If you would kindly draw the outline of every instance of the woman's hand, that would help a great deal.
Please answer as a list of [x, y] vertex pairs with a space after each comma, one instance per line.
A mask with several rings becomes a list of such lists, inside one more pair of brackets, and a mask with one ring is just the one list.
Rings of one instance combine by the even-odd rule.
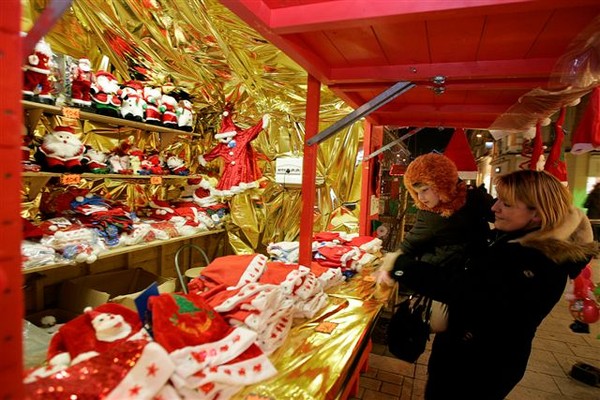
[[395, 283], [394, 279], [392, 278], [390, 274], [394, 267], [394, 264], [398, 256], [402, 254], [402, 250], [399, 250], [395, 252], [386, 253], [378, 270], [372, 274], [377, 284], [385, 284], [392, 287]]
[[380, 285], [381, 284], [386, 285], [391, 287], [394, 286], [395, 282], [392, 278], [389, 271], [388, 271], [381, 269], [376, 270], [378, 271], [373, 272], [372, 276], [374, 277], [376, 284]]

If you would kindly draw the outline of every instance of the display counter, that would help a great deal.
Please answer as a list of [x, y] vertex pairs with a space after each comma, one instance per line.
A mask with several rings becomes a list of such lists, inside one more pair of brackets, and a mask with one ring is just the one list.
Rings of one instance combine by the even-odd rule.
[[362, 273], [351, 278], [348, 282], [333, 289], [327, 306], [314, 318], [297, 323], [291, 330], [282, 346], [269, 356], [279, 373], [274, 377], [255, 385], [248, 386], [232, 398], [247, 400], [264, 400], [287, 399], [292, 400], [345, 399], [357, 393], [359, 375], [366, 370], [371, 349], [371, 333], [379, 315], [386, 303], [393, 297], [394, 289], [377, 285], [370, 276], [370, 270], [366, 269]]

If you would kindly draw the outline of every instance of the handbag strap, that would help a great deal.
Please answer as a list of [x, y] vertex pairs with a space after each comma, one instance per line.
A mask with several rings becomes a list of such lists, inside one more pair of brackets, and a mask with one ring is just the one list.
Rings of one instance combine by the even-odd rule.
[[413, 311], [422, 307], [424, 320], [425, 323], [429, 324], [432, 312], [432, 304], [433, 300], [430, 297], [422, 295], [416, 294], [413, 296], [417, 298], [411, 308]]

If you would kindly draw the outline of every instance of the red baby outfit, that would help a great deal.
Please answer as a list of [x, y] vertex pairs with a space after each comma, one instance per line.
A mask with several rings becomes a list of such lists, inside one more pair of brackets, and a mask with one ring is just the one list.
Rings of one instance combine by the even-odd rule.
[[221, 141], [213, 149], [199, 158], [200, 163], [203, 165], [219, 157], [223, 157], [224, 165], [223, 173], [216, 187], [215, 194], [221, 196], [230, 196], [250, 188], [258, 187], [257, 180], [263, 176], [258, 166], [256, 160], [256, 152], [252, 147], [250, 142], [255, 139], [258, 135], [266, 126], [268, 118], [265, 118], [254, 126], [247, 129], [243, 129], [235, 125], [232, 120], [230, 113], [227, 111], [223, 113], [224, 117], [222, 123], [221, 133], [214, 136]]

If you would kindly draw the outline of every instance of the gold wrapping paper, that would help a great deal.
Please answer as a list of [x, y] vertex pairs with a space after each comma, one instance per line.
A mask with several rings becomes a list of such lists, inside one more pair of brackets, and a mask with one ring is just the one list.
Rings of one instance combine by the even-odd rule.
[[[246, 387], [233, 398], [238, 399], [250, 399], [252, 394], [272, 399], [311, 400], [336, 398], [350, 374], [354, 372], [352, 366], [360, 356], [368, 339], [373, 326], [383, 306], [395, 297], [396, 289], [385, 285], [377, 285], [371, 275], [377, 269], [377, 263], [365, 265], [362, 271], [343, 284], [337, 286], [328, 291], [329, 297], [328, 305], [313, 319], [305, 320], [296, 320], [284, 344], [269, 357], [278, 371], [277, 375], [269, 380]], [[338, 324], [330, 334], [315, 331], [316, 327], [323, 322]]]
[[[219, 162], [210, 163], [208, 167], [198, 169], [197, 156], [213, 148], [212, 134], [218, 131], [224, 104], [227, 100], [235, 105], [235, 122], [243, 128], [252, 125], [267, 113], [272, 116], [270, 126], [251, 143], [262, 156], [259, 165], [267, 179], [261, 201], [233, 200], [230, 204], [234, 214], [229, 235], [233, 247], [238, 254], [256, 251], [273, 241], [296, 240], [299, 229], [300, 190], [279, 189], [274, 182], [274, 160], [281, 155], [301, 156], [303, 149], [307, 73], [215, 0], [198, 0], [165, 2], [137, 0], [108, 0], [97, 2], [74, 0], [71, 7], [46, 36], [54, 52], [77, 58], [88, 57], [94, 71], [98, 70], [103, 56], [107, 56], [112, 70], [120, 82], [134, 78], [168, 89], [174, 86], [184, 90], [191, 95], [195, 116], [194, 131], [203, 136], [192, 139], [183, 135], [163, 143], [159, 134], [79, 122], [84, 142], [104, 150], [112, 149], [123, 139], [132, 138], [134, 145], [145, 150], [160, 150], [167, 154], [184, 154], [191, 170], [219, 177]], [[325, 230], [343, 203], [359, 201], [360, 165], [356, 166], [356, 155], [362, 139], [363, 123], [358, 122], [319, 145], [317, 173], [325, 178], [325, 184], [317, 189], [315, 231]], [[324, 129], [352, 111], [324, 86], [321, 92], [320, 129]], [[23, 31], [28, 31], [44, 8], [49, 4], [49, 0], [23, 0]], [[115, 181], [108, 185], [113, 194], [133, 193], [135, 197], [126, 201], [131, 204], [142, 203], [137, 189], [124, 189]], [[348, 231], [353, 221], [332, 224]], [[358, 216], [358, 208], [351, 213]]]
[[[313, 319], [296, 322], [283, 345], [269, 357], [278, 371], [275, 377], [257, 384], [246, 387], [232, 398], [237, 399], [246, 399], [253, 395], [264, 396], [271, 399], [307, 400], [335, 398], [343, 387], [346, 378], [351, 372], [352, 362], [360, 356], [366, 340], [365, 334], [369, 333], [382, 306], [379, 302], [331, 296], [328, 305]], [[331, 333], [323, 333], [315, 330], [322, 321], [337, 324]]]

